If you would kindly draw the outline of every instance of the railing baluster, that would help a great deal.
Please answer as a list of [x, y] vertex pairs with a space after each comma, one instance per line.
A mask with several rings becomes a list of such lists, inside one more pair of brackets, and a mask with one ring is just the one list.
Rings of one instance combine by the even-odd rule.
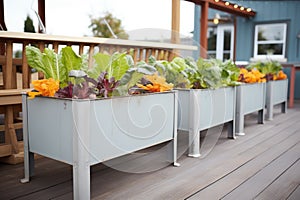
[[4, 84], [4, 88], [7, 89], [12, 89], [13, 75], [13, 66], [12, 62], [13, 52], [13, 48], [12, 46], [13, 44], [11, 40], [10, 40], [6, 42], [6, 59], [5, 66], [3, 66], [3, 70]]
[[79, 55], [82, 55], [84, 50], [84, 45], [83, 44], [79, 44]]
[[58, 53], [59, 43], [58, 42], [54, 42], [53, 44], [53, 48], [54, 52]]
[[144, 50], [145, 49], [141, 48], [139, 50], [139, 61], [145, 60], [144, 59]]
[[[39, 46], [40, 51], [42, 51], [43, 52], [45, 48], [45, 43], [43, 42], [39, 42], [38, 46]], [[44, 78], [44, 74], [42, 72], [38, 72], [38, 78], [39, 80]]]
[[136, 48], [134, 48], [133, 53], [133, 59], [135, 63], [138, 61], [138, 49]]
[[94, 50], [94, 46], [92, 43], [89, 48], [89, 52], [88, 65], [90, 69], [93, 65], [93, 60]]
[[24, 41], [23, 43], [22, 58], [22, 88], [29, 88], [30, 86], [31, 76], [31, 72], [27, 63], [26, 52], [26, 47], [29, 43], [28, 41]]
[[145, 61], [148, 62], [148, 60], [151, 54], [151, 49], [146, 48], [148, 49], [146, 49]]

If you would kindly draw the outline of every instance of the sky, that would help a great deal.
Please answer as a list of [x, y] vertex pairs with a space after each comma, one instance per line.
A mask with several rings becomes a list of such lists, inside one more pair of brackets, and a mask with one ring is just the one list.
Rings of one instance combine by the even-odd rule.
[[[142, 29], [171, 30], [171, 20], [172, 0], [87, 0], [46, 0], [46, 29], [48, 34], [56, 35], [77, 36], [92, 36], [92, 31], [87, 27], [90, 23], [90, 16], [97, 17], [103, 17], [106, 12], [110, 12], [115, 17], [122, 21], [122, 26], [128, 34], [132, 33]], [[5, 19], [8, 30], [11, 31], [23, 32], [24, 26], [24, 21], [28, 15], [33, 19], [35, 28], [37, 29], [38, 23], [37, 18], [34, 13], [35, 9], [37, 12], [37, 4], [38, 0], [4, 0]], [[181, 6], [180, 23], [180, 34], [184, 36], [190, 36], [190, 32], [193, 31], [194, 21], [194, 4], [186, 1], [180, 1]], [[148, 32], [149, 36], [154, 32]]]

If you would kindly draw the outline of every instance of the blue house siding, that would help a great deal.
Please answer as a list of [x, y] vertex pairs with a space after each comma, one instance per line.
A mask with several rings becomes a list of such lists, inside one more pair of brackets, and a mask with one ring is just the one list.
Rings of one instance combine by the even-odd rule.
[[[287, 21], [288, 25], [286, 45], [286, 57], [288, 62], [300, 63], [300, 42], [296, 35], [300, 33], [300, 1], [243, 1], [243, 5], [247, 7], [248, 6], [252, 8], [257, 12], [256, 16], [252, 19], [247, 19], [238, 17], [237, 22], [237, 45], [236, 60], [249, 60], [253, 55], [254, 34], [254, 30], [255, 24], [260, 23], [278, 21]], [[300, 99], [300, 73], [297, 73], [296, 77], [295, 88], [295, 98]], [[285, 68], [285, 72], [290, 76], [290, 71]], [[251, 48], [244, 48], [249, 47]]]
[[[286, 57], [288, 60], [288, 62], [300, 62], [300, 55], [297, 55], [297, 35], [300, 31], [300, 25], [299, 21], [300, 17], [300, 1], [244, 1], [242, 2], [246, 7], [250, 7], [256, 11], [257, 13], [255, 17], [251, 19], [247, 19], [239, 17], [237, 19], [237, 60], [249, 60], [253, 55], [253, 48], [254, 30], [255, 24], [259, 23], [277, 21], [288, 21], [288, 27], [286, 53]], [[247, 42], [247, 45], [250, 45], [251, 48], [245, 48], [245, 42]], [[241, 48], [244, 51], [240, 51]]]
[[[238, 1], [230, 0], [231, 3], [236, 3], [245, 7], [249, 7], [256, 11], [256, 17], [248, 19], [240, 17], [237, 17], [236, 52], [236, 61], [249, 61], [252, 56], [253, 58], [254, 44], [254, 30], [255, 25], [259, 23], [274, 22], [280, 22], [284, 21], [288, 23], [286, 46], [286, 52], [285, 56], [288, 62], [300, 63], [300, 37], [298, 40], [296, 35], [300, 34], [300, 1], [272, 1], [250, 0]], [[195, 31], [193, 32], [199, 35], [201, 10], [200, 6], [195, 6]], [[295, 86], [295, 98], [300, 99], [300, 73], [297, 73], [296, 81]], [[209, 18], [213, 18], [214, 14], [217, 12], [221, 14], [223, 13], [217, 10], [209, 9]], [[195, 36], [193, 40], [199, 41], [199, 36]], [[285, 70], [289, 74], [289, 70]]]

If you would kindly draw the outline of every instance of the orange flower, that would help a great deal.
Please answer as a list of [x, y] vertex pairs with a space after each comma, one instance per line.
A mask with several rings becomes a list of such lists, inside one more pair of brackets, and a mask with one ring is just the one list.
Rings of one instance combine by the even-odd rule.
[[161, 92], [168, 91], [173, 89], [173, 84], [169, 83], [167, 83], [165, 78], [161, 76], [157, 76], [159, 75], [156, 73], [152, 75], [145, 75], [145, 78], [151, 82], [153, 84], [148, 84], [145, 86], [141, 84], [137, 84], [137, 86], [145, 90], [147, 90], [151, 92]]
[[265, 75], [266, 74], [264, 74], [259, 71], [255, 69], [253, 69], [250, 71], [246, 70], [248, 69], [242, 68], [241, 67], [240, 72], [239, 80], [240, 82], [251, 83], [262, 82], [266, 82]]
[[280, 72], [279, 70], [277, 77], [276, 75], [276, 79], [273, 80], [282, 80], [287, 78], [287, 75], [281, 70]]
[[53, 97], [55, 94], [57, 90], [58, 92], [59, 86], [59, 81], [55, 80], [51, 78], [47, 79], [37, 80], [32, 81], [33, 87], [34, 85], [34, 90], [36, 90], [37, 91], [28, 92], [28, 94], [31, 99], [38, 95]]

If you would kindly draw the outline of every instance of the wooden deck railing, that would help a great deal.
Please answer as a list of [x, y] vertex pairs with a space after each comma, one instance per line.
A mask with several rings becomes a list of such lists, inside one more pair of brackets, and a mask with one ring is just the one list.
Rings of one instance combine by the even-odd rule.
[[[42, 74], [37, 75], [31, 73], [31, 70], [27, 63], [25, 53], [25, 47], [30, 44], [38, 47], [42, 50], [46, 47], [51, 48], [57, 53], [61, 47], [70, 46], [80, 55], [87, 53], [89, 57], [89, 66], [91, 66], [93, 61], [91, 59], [94, 53], [99, 52], [106, 52], [111, 54], [116, 51], [122, 52], [126, 51], [131, 53], [135, 62], [142, 60], [147, 61], [148, 57], [151, 55], [158, 59], [171, 60], [176, 54], [180, 54], [180, 50], [189, 51], [194, 51], [198, 48], [194, 46], [166, 43], [134, 41], [127, 40], [88, 37], [79, 37], [57, 36], [44, 34], [26, 33], [21, 33], [0, 31], [0, 66], [2, 66], [2, 72], [0, 72], [0, 114], [4, 114], [4, 124], [0, 126], [0, 142], [1, 140], [1, 132], [5, 131], [4, 138], [4, 142], [0, 143], [0, 156], [1, 160], [9, 159], [9, 162], [14, 163], [16, 159], [14, 159], [22, 150], [22, 142], [18, 142], [17, 139], [15, 129], [23, 128], [20, 122], [19, 114], [21, 111], [21, 99], [20, 95], [22, 91], [29, 90], [32, 79], [36, 76], [35, 78], [42, 78]], [[16, 44], [22, 51], [22, 58], [14, 58], [13, 54]]]

